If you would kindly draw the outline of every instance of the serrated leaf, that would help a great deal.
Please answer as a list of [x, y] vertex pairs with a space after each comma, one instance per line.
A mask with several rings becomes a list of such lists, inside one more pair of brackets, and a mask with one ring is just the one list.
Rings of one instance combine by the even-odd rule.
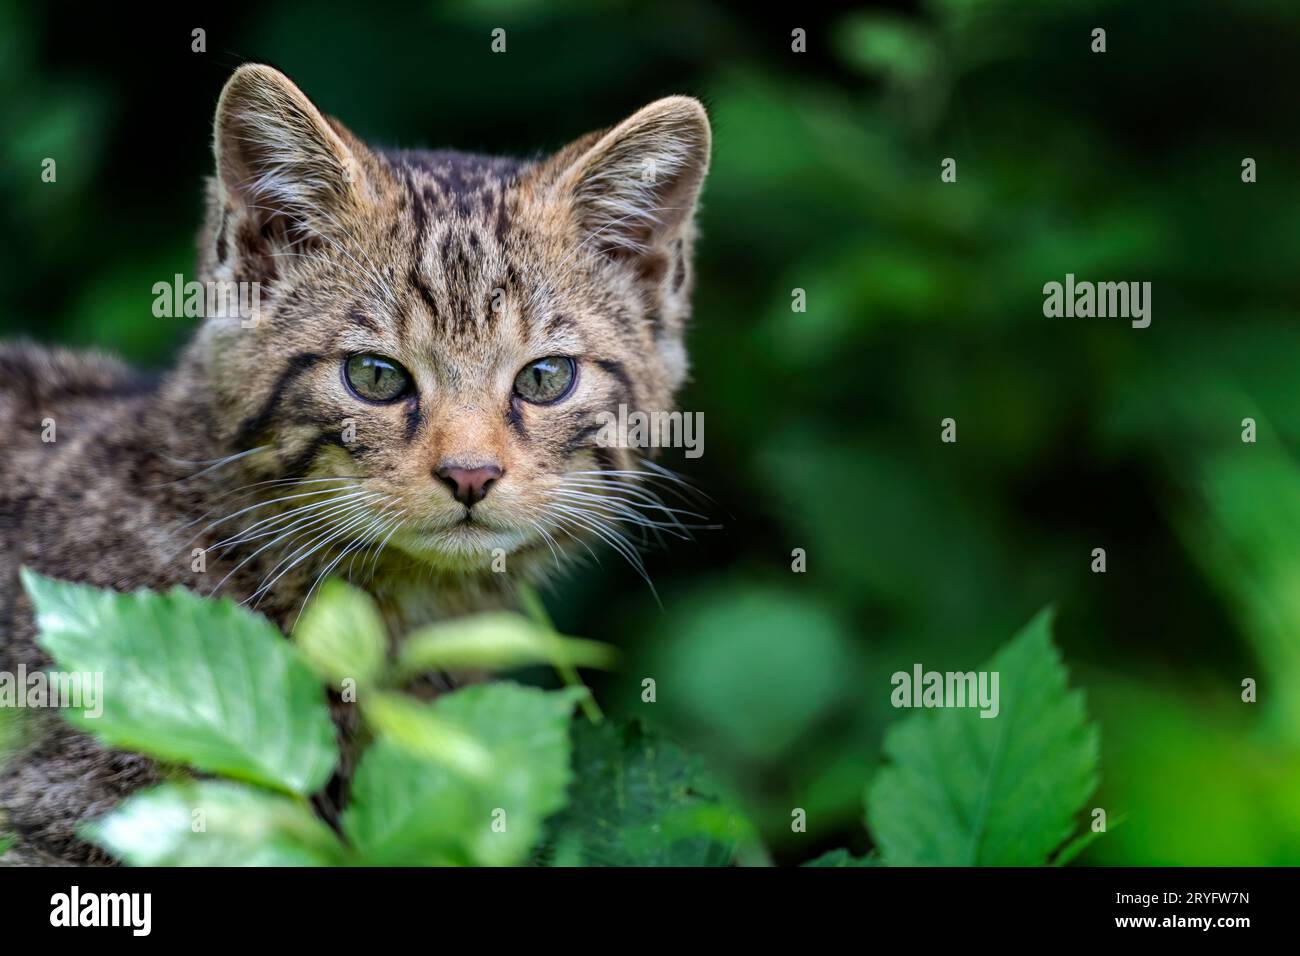
[[336, 686], [349, 678], [360, 684], [373, 683], [382, 673], [387, 657], [387, 630], [375, 601], [369, 594], [337, 578], [326, 581], [294, 627], [293, 639], [312, 668]]
[[548, 664], [558, 667], [578, 667], [609, 668], [615, 659], [614, 647], [595, 641], [557, 636], [522, 616], [511, 612], [487, 612], [440, 623], [417, 631], [403, 641], [396, 668], [399, 677], [407, 678], [433, 670], [452, 671], [470, 669], [501, 670], [537, 664]]
[[346, 862], [347, 849], [304, 802], [228, 781], [194, 781], [155, 787], [131, 796], [107, 816], [84, 827], [83, 836], [131, 866], [331, 866]]
[[599, 725], [580, 723], [573, 728], [576, 785], [569, 807], [548, 822], [548, 846], [541, 858], [554, 865], [621, 866], [725, 866], [731, 861], [733, 848], [745, 829], [735, 813], [712, 796], [713, 788], [698, 758], [666, 739], [649, 733], [638, 724], [617, 725], [608, 721]]
[[1067, 689], [1067, 674], [1050, 639], [1050, 612], [1043, 611], [985, 667], [1000, 674], [999, 716], [982, 719], [974, 708], [956, 708], [910, 716], [887, 732], [883, 749], [889, 761], [869, 786], [867, 800], [869, 827], [888, 865], [1042, 865], [1074, 829], [1073, 819], [1097, 785], [1098, 731], [1087, 719], [1082, 693]]
[[350, 805], [343, 818], [344, 831], [367, 865], [511, 865], [523, 861], [541, 833], [542, 821], [565, 805], [567, 788], [571, 777], [569, 727], [572, 708], [585, 691], [577, 689], [548, 692], [504, 682], [466, 688], [439, 698], [427, 706], [433, 716], [470, 736], [490, 757], [491, 763], [482, 779], [463, 775], [434, 760], [419, 758], [406, 746], [381, 738], [364, 754], [353, 782]]
[[72, 710], [61, 711], [67, 719], [111, 746], [293, 793], [306, 794], [321, 788], [338, 762], [335, 734], [321, 685], [287, 640], [268, 620], [231, 602], [206, 599], [178, 587], [167, 593], [138, 592], [125, 594], [50, 579], [24, 569], [23, 582], [35, 608], [39, 642], [62, 670], [103, 674], [103, 710], [97, 718]]

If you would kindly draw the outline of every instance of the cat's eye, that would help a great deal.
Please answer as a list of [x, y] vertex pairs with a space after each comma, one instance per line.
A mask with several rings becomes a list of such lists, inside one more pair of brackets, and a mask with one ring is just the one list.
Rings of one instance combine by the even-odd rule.
[[358, 354], [349, 357], [344, 364], [344, 378], [351, 391], [364, 400], [381, 403], [393, 402], [409, 393], [411, 389], [411, 379], [406, 370], [393, 361], [374, 354]]
[[520, 370], [514, 381], [514, 393], [527, 402], [537, 404], [552, 404], [566, 397], [571, 390], [576, 377], [576, 365], [572, 358], [561, 356], [551, 356], [530, 363]]

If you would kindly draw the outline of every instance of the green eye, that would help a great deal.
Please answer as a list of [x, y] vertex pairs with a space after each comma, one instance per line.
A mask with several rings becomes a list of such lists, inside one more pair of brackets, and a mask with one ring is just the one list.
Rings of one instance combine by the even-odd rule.
[[411, 382], [409, 374], [397, 363], [374, 354], [360, 354], [349, 357], [344, 364], [344, 377], [348, 386], [355, 395], [367, 401], [383, 403], [392, 402], [410, 392]]
[[536, 404], [549, 404], [557, 402], [569, 394], [576, 376], [576, 366], [573, 359], [561, 356], [552, 356], [535, 361], [525, 366], [517, 375], [514, 384], [515, 394], [526, 401]]

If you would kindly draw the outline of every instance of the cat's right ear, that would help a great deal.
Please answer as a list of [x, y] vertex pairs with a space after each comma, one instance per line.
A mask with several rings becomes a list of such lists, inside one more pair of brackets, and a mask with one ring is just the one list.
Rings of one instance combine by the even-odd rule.
[[362, 201], [366, 190], [360, 143], [339, 125], [327, 119], [290, 79], [276, 69], [258, 63], [241, 66], [223, 88], [216, 111], [214, 144], [222, 203], [228, 210], [245, 212], [265, 238], [303, 238], [326, 233], [348, 208]]

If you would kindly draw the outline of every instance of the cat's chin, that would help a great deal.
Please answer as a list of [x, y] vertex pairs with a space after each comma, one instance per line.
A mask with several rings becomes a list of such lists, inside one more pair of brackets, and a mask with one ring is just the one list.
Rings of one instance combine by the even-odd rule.
[[462, 523], [445, 528], [427, 529], [411, 528], [400, 531], [394, 535], [390, 545], [423, 563], [442, 570], [456, 572], [490, 572], [494, 570], [494, 562], [499, 565], [503, 557], [531, 550], [540, 544], [530, 532], [491, 528], [481, 525]]

